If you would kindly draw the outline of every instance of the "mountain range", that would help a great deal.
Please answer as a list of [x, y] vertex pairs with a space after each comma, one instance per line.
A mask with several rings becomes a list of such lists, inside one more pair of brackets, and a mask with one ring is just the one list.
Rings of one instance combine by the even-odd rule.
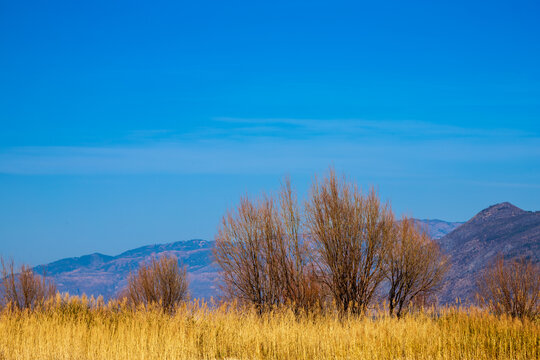
[[101, 295], [106, 299], [113, 297], [120, 291], [126, 287], [129, 275], [137, 270], [140, 265], [154, 256], [165, 253], [176, 256], [182, 265], [186, 265], [190, 287], [190, 295], [195, 298], [208, 298], [220, 294], [217, 284], [219, 267], [213, 262], [212, 251], [214, 242], [197, 239], [182, 241], [164, 244], [149, 245], [127, 251], [115, 256], [110, 256], [96, 253], [79, 257], [62, 259], [45, 265], [41, 265], [34, 268], [37, 273], [45, 274], [55, 282], [59, 292], [68, 292], [73, 295], [79, 295], [83, 294], [96, 296]]
[[[423, 219], [415, 221], [421, 228], [425, 228], [431, 236], [439, 242], [444, 252], [450, 256], [451, 265], [445, 285], [439, 297], [442, 303], [452, 302], [456, 297], [470, 300], [474, 292], [475, 278], [479, 271], [493, 260], [499, 252], [506, 257], [527, 256], [538, 261], [540, 249], [540, 212], [531, 212], [522, 210], [509, 203], [501, 203], [490, 207], [482, 211], [465, 223]], [[191, 240], [145, 246], [127, 251], [115, 256], [110, 256], [96, 253], [79, 257], [68, 258], [35, 267], [34, 270], [39, 273], [45, 272], [57, 285], [59, 291], [77, 295], [85, 294], [94, 296], [103, 295], [106, 299], [114, 296], [127, 285], [127, 279], [130, 273], [136, 271], [139, 265], [154, 256], [164, 253], [175, 255], [187, 268], [190, 285], [190, 293], [193, 298], [207, 298], [219, 296], [219, 268], [212, 258], [213, 241], [195, 239]]]

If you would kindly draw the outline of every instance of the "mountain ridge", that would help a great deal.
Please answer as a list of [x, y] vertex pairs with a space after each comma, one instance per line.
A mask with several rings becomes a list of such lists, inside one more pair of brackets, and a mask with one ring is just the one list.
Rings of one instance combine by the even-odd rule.
[[208, 298], [219, 293], [217, 289], [217, 267], [213, 262], [212, 252], [213, 242], [200, 239], [191, 239], [193, 240], [180, 241], [169, 243], [148, 245], [128, 250], [113, 256], [96, 253], [70, 258], [61, 259], [45, 265], [36, 266], [34, 270], [41, 274], [45, 273], [54, 280], [60, 292], [68, 292], [74, 295], [102, 295], [107, 299], [113, 297], [127, 285], [127, 279], [130, 273], [136, 271], [141, 264], [147, 261], [153, 256], [164, 254], [176, 255], [181, 264], [187, 266], [191, 296], [198, 298]]
[[466, 222], [450, 222], [438, 219], [414, 219], [415, 223], [422, 229], [427, 230], [430, 237], [437, 240], [454, 230]]
[[450, 257], [451, 267], [447, 276], [447, 280], [440, 295], [441, 299], [445, 302], [451, 302], [457, 298], [467, 301], [474, 301], [474, 291], [477, 276], [484, 268], [494, 261], [499, 254], [508, 259], [522, 257], [529, 258], [536, 262], [540, 261], [540, 211], [525, 211], [508, 202], [503, 202], [488, 207], [478, 213], [465, 223], [438, 240], [444, 252]]
[[[499, 253], [509, 257], [527, 254], [538, 261], [540, 237], [540, 212], [525, 211], [507, 202], [493, 205], [482, 210], [466, 222], [448, 222], [437, 219], [414, 219], [420, 228], [427, 229], [429, 234], [438, 241], [443, 251], [449, 255], [452, 266], [439, 298], [442, 303], [452, 302], [455, 298], [470, 299], [474, 289], [474, 280], [479, 271], [489, 263]], [[168, 243], [147, 245], [128, 250], [116, 255], [108, 255], [97, 253], [57, 260], [46, 265], [40, 265], [34, 268], [39, 273], [47, 273], [56, 283], [60, 292], [66, 291], [74, 295], [103, 295], [106, 299], [113, 297], [126, 286], [128, 275], [152, 257], [167, 253], [178, 257], [180, 262], [186, 266], [190, 283], [190, 295], [195, 298], [207, 298], [219, 296], [219, 268], [215, 262], [212, 253], [214, 242], [201, 239], [193, 239]]]

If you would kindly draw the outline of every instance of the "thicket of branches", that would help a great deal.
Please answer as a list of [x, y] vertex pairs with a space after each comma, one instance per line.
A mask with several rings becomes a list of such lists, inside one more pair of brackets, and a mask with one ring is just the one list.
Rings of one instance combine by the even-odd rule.
[[316, 181], [312, 188], [311, 195], [306, 205], [306, 225], [317, 251], [317, 262], [321, 270], [321, 277], [339, 309], [343, 311], [362, 312], [370, 305], [378, 288], [384, 277], [383, 261], [391, 240], [393, 220], [389, 206], [381, 203], [376, 192], [372, 188], [367, 196], [361, 193], [357, 187], [344, 179], [340, 182], [332, 170], [328, 177], [320, 183]]
[[296, 197], [289, 180], [286, 180], [277, 198], [265, 196], [255, 201], [246, 197], [242, 198], [236, 211], [229, 211], [224, 217], [216, 239], [214, 255], [222, 270], [225, 295], [256, 306], [260, 311], [276, 306], [288, 304], [299, 308], [310, 308], [321, 302], [321, 293], [312, 259], [310, 258], [309, 243], [303, 238], [301, 219]]
[[287, 179], [277, 197], [265, 195], [255, 201], [244, 196], [236, 209], [228, 212], [224, 217], [216, 238], [215, 257], [221, 267], [225, 294], [256, 306], [262, 311], [269, 307], [292, 303], [297, 308], [310, 309], [331, 299], [342, 312], [362, 313], [373, 303], [382, 282], [387, 279], [390, 291], [387, 297], [390, 303], [390, 312], [400, 316], [415, 299], [427, 296], [439, 288], [448, 263], [434, 242], [408, 219], [396, 223], [390, 205], [381, 203], [376, 191], [372, 189], [366, 194], [362, 193], [354, 183], [341, 179], [331, 170], [323, 180], [314, 182], [309, 197], [302, 207], [298, 205], [296, 193]]
[[54, 283], [45, 277], [34, 273], [31, 267], [23, 265], [16, 271], [13, 259], [7, 262], [0, 258], [1, 267], [0, 278], [1, 282], [0, 291], [0, 305], [5, 306], [12, 306], [18, 309], [34, 309], [44, 304], [46, 300], [56, 294], [56, 287]]
[[389, 288], [387, 299], [390, 314], [399, 317], [406, 311], [410, 304], [418, 300], [427, 299], [439, 289], [443, 282], [445, 274], [449, 267], [448, 258], [441, 251], [438, 245], [428, 234], [417, 227], [412, 219], [405, 217], [400, 221], [395, 223], [391, 240], [384, 260], [385, 276], [388, 282]]
[[478, 299], [481, 304], [487, 307], [496, 314], [506, 314], [513, 317], [534, 319], [540, 315], [540, 264], [531, 262], [532, 260], [523, 258], [506, 261], [500, 254], [493, 263], [485, 269], [479, 277], [477, 282], [478, 292]]
[[120, 296], [126, 296], [129, 302], [135, 305], [145, 304], [143, 305], [158, 304], [167, 312], [171, 312], [181, 302], [187, 300], [188, 296], [188, 284], [186, 268], [179, 266], [178, 259], [174, 256], [163, 255], [158, 258], [153, 257], [148, 264], [141, 264], [137, 272], [129, 276], [127, 290]]

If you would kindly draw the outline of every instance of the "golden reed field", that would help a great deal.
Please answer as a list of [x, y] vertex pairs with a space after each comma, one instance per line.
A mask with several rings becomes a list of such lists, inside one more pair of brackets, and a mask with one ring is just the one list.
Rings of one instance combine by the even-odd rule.
[[375, 313], [369, 316], [337, 316], [331, 312], [298, 316], [285, 308], [261, 315], [253, 311], [226, 305], [214, 306], [193, 302], [180, 306], [174, 315], [166, 314], [157, 308], [149, 309], [142, 308], [134, 309], [122, 303], [58, 295], [41, 309], [33, 311], [3, 310], [0, 316], [0, 359], [80, 360], [93, 359], [157, 360], [174, 359], [472, 359], [539, 359], [540, 329], [538, 321], [523, 321], [505, 317], [496, 317], [476, 308], [448, 308], [415, 312], [398, 319]]

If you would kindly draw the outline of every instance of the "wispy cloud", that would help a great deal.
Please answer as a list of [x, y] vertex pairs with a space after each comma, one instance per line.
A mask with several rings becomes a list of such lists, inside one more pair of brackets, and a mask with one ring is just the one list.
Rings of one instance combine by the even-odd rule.
[[216, 126], [201, 126], [197, 130], [182, 134], [169, 130], [142, 131], [130, 134], [143, 140], [112, 146], [98, 146], [94, 147], [70, 146], [17, 147], [0, 149], [0, 173], [15, 174], [102, 174], [145, 173], [276, 173], [319, 170], [331, 164], [345, 168], [354, 169], [378, 176], [399, 177], [455, 174], [464, 164], [479, 167], [490, 166], [491, 172], [494, 164], [540, 165], [540, 141], [537, 135], [514, 130], [494, 129], [471, 129], [412, 121], [396, 122], [348, 120], [260, 119], [242, 119], [220, 118], [215, 120]]
[[437, 137], [455, 138], [460, 137], [466, 138], [475, 137], [498, 137], [502, 136], [527, 137], [537, 137], [538, 134], [515, 129], [495, 128], [473, 128], [409, 120], [403, 121], [348, 119], [323, 120], [317, 119], [297, 119], [279, 118], [261, 119], [231, 118], [223, 117], [214, 119], [214, 121], [228, 124], [231, 128], [252, 133], [263, 135], [269, 130], [273, 132], [280, 131], [285, 134], [300, 136], [324, 136], [328, 137], [337, 136], [345, 137], [358, 136], [392, 136], [404, 138]]

